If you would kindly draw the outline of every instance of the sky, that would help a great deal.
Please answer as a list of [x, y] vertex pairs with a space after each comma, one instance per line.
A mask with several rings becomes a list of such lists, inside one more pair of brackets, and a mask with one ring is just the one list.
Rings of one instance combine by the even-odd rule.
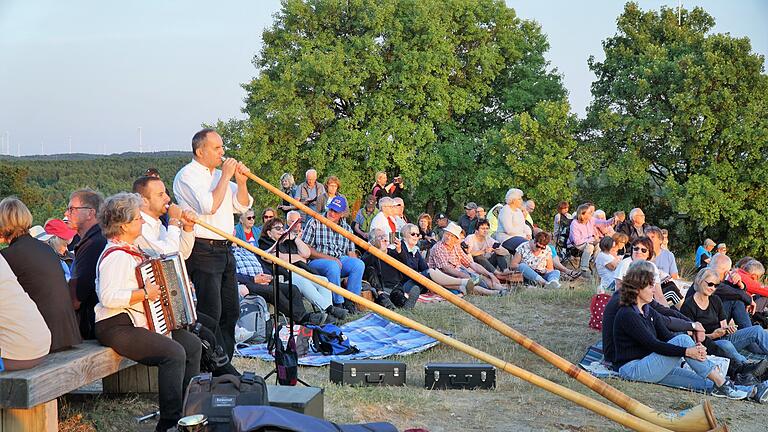
[[[0, 153], [18, 155], [69, 153], [118, 153], [128, 151], [188, 150], [191, 137], [203, 124], [243, 116], [240, 112], [245, 94], [240, 85], [257, 75], [251, 59], [261, 50], [261, 31], [270, 26], [281, 5], [275, 0], [236, 0], [217, 2], [194, 0], [135, 0], [128, 2], [85, 0], [0, 0]], [[603, 59], [601, 41], [616, 33], [616, 19], [623, 9], [623, 0], [599, 0], [580, 2], [569, 0], [506, 0], [521, 18], [539, 21], [550, 42], [549, 61], [564, 77], [573, 111], [582, 117], [590, 100], [589, 87], [595, 76], [586, 67], [589, 55]], [[716, 18], [715, 31], [752, 39], [753, 51], [768, 57], [768, 0], [691, 0], [682, 2], [685, 9], [700, 5]], [[657, 9], [661, 6], [677, 7], [677, 0], [640, 0], [642, 9]]]

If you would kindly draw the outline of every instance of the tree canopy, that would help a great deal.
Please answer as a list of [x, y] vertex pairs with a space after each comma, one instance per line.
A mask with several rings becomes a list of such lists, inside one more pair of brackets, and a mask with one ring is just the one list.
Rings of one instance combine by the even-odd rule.
[[584, 144], [579, 166], [583, 169], [582, 194], [610, 203], [620, 210], [639, 204], [652, 212], [649, 220], [675, 228], [675, 233], [692, 243], [708, 236], [733, 244], [738, 251], [768, 257], [768, 195], [766, 158], [768, 154], [768, 81], [763, 68], [764, 58], [753, 53], [748, 39], [713, 33], [714, 19], [702, 9], [682, 10], [680, 26], [677, 10], [663, 7], [658, 11], [643, 11], [634, 3], [628, 3], [618, 21], [618, 33], [604, 41], [605, 61], [590, 58], [589, 65], [598, 78], [592, 85], [593, 100], [584, 123]]
[[[500, 0], [386, 0], [380, 1], [286, 0], [273, 25], [263, 33], [263, 50], [253, 59], [259, 75], [243, 86], [247, 92], [244, 110], [249, 119], [218, 123], [227, 146], [274, 184], [284, 171], [299, 173], [312, 166], [319, 171], [321, 181], [330, 174], [340, 176], [342, 193], [357, 199], [372, 187], [375, 171], [404, 176], [411, 208], [440, 210], [459, 208], [468, 200], [490, 203], [501, 201], [507, 188], [520, 185], [550, 208], [573, 192], [573, 165], [567, 161], [546, 166], [551, 159], [569, 155], [576, 145], [570, 133], [575, 127], [560, 77], [543, 58], [549, 44], [537, 23], [520, 19]], [[551, 174], [557, 182], [535, 180], [535, 174]], [[544, 149], [547, 155], [531, 154], [533, 149]]]

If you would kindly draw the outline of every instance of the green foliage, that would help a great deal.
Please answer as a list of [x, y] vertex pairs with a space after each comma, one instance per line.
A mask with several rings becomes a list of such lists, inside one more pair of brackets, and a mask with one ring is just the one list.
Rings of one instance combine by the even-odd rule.
[[70, 193], [78, 189], [88, 187], [98, 191], [107, 196], [123, 191], [131, 191], [133, 181], [144, 173], [147, 168], [154, 167], [158, 169], [166, 184], [168, 191], [172, 195], [172, 181], [177, 171], [191, 160], [189, 156], [176, 156], [166, 157], [156, 154], [141, 156], [114, 156], [83, 160], [41, 160], [19, 159], [0, 161], [0, 171], [4, 173], [0, 180], [0, 197], [14, 195], [20, 198], [32, 211], [35, 224], [42, 224], [49, 218], [61, 218], [68, 203]]
[[590, 57], [590, 69], [598, 76], [592, 87], [593, 100], [584, 123], [584, 146], [578, 157], [582, 173], [579, 186], [584, 196], [593, 196], [617, 209], [626, 209], [636, 205], [645, 206], [649, 221], [668, 224], [685, 243], [692, 246], [708, 236], [729, 243], [737, 253], [749, 253], [762, 258], [768, 257], [768, 216], [765, 212], [768, 196], [765, 161], [768, 154], [768, 80], [763, 69], [764, 57], [753, 53], [748, 39], [710, 33], [715, 20], [701, 8], [682, 11], [682, 25], [678, 25], [677, 10], [663, 7], [658, 11], [643, 11], [634, 3], [628, 3], [618, 21], [618, 34], [604, 41], [605, 61], [599, 62]]
[[[572, 125], [559, 75], [549, 70], [544, 55], [549, 46], [538, 24], [517, 18], [514, 11], [498, 0], [384, 0], [379, 2], [315, 0], [286, 0], [273, 26], [263, 33], [264, 47], [254, 61], [258, 77], [244, 85], [248, 95], [244, 109], [249, 119], [217, 123], [228, 148], [264, 178], [275, 184], [283, 171], [292, 172], [300, 183], [304, 170], [312, 166], [319, 171], [321, 181], [331, 173], [342, 180], [341, 192], [355, 200], [370, 190], [376, 170], [405, 177], [410, 210], [449, 211], [470, 200], [491, 204], [502, 200], [505, 190], [524, 180], [533, 197], [550, 207], [555, 195], [564, 195], [572, 186], [572, 167], [568, 163], [527, 168], [522, 165], [569, 153], [569, 129]], [[516, 152], [549, 146], [558, 146], [546, 155], [515, 158]], [[531, 174], [536, 171], [558, 177], [554, 183], [532, 181]], [[258, 204], [276, 203], [276, 197], [256, 196]], [[517, 160], [509, 166], [508, 158]]]

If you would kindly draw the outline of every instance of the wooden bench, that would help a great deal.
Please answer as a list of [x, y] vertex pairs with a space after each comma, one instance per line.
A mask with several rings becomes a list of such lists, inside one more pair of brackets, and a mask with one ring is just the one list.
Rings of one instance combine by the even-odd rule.
[[[123, 358], [111, 349], [100, 345], [94, 341], [87, 341], [69, 350], [48, 355], [40, 365], [28, 370], [8, 372], [0, 372], [0, 432], [21, 432], [58, 431], [58, 413], [57, 398], [99, 379], [107, 377], [129, 368], [137, 364], [133, 361]], [[137, 375], [133, 382], [140, 381]], [[111, 380], [115, 386], [116, 377]], [[148, 386], [146, 391], [152, 391]]]

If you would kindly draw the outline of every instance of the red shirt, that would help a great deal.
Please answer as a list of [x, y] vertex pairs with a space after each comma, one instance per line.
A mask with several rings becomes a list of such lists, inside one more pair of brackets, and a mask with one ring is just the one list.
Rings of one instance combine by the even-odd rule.
[[741, 278], [743, 282], [747, 292], [752, 295], [758, 294], [759, 295], [768, 297], [768, 287], [762, 286], [759, 282], [752, 279], [751, 275], [742, 269], [736, 269]]

